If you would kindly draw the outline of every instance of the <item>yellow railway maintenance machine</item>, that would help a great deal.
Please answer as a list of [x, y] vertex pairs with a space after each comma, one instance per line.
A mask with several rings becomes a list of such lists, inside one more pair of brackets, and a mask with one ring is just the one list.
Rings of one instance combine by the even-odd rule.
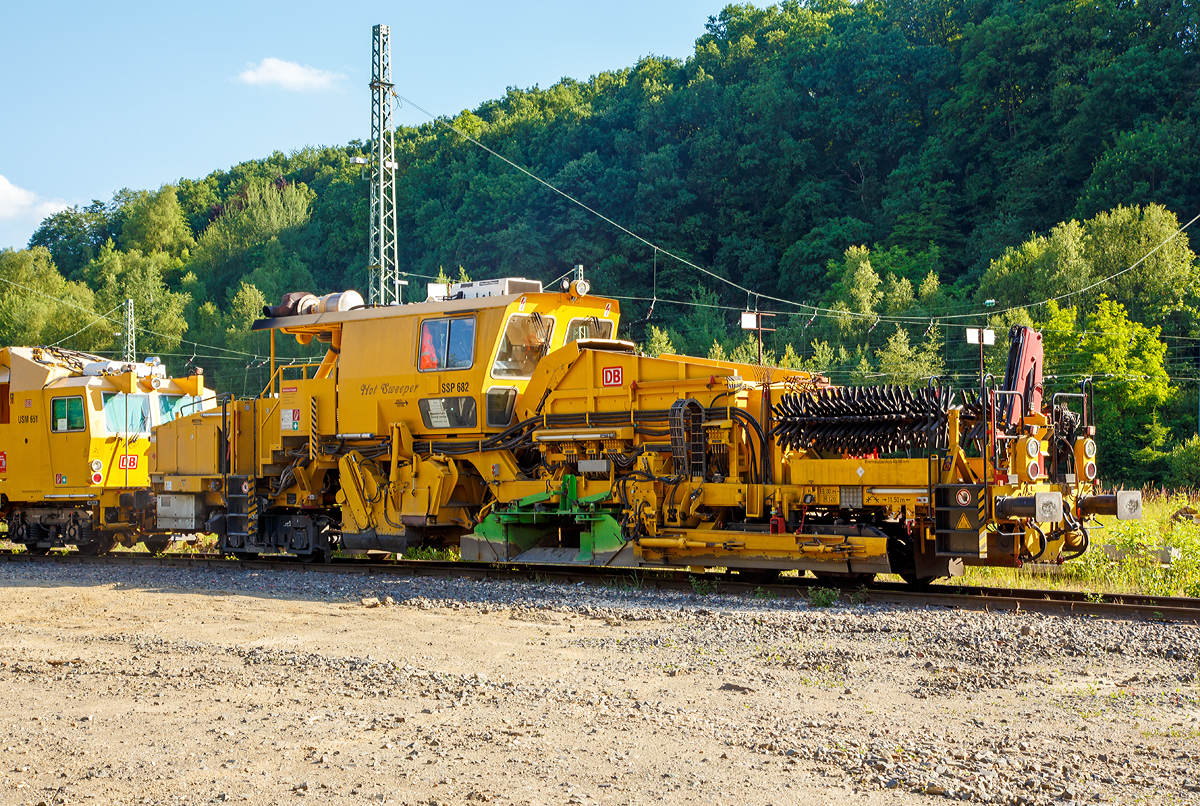
[[154, 453], [153, 427], [183, 413], [198, 412], [215, 397], [204, 388], [202, 371], [188, 378], [169, 378], [157, 359], [144, 363], [118, 362], [83, 353], [49, 347], [8, 347], [0, 351], [0, 509], [7, 522], [7, 538], [37, 554], [73, 545], [84, 554], [104, 553], [120, 542], [130, 546], [143, 539], [151, 550], [164, 550], [170, 542], [166, 535], [148, 534], [156, 528], [155, 500], [149, 488], [148, 468]]
[[670, 355], [648, 358], [614, 337], [620, 315], [617, 301], [589, 296], [583, 279], [550, 291], [531, 281], [510, 279], [436, 287], [426, 303], [339, 311], [306, 295], [291, 295], [255, 327], [329, 345], [321, 364], [279, 367], [260, 398], [232, 402], [219, 421], [183, 417], [157, 429], [159, 448], [153, 479], [157, 493], [195, 496], [193, 528], [217, 531], [224, 550], [241, 555], [280, 550], [319, 560], [336, 547], [398, 551], [417, 544], [459, 544], [464, 561], [577, 563], [670, 568], [724, 567], [761, 579], [790, 568], [850, 580], [893, 571], [915, 582], [961, 573], [963, 564], [1015, 566], [1032, 559], [1054, 561], [1086, 550], [1089, 521], [1097, 516], [1140, 517], [1139, 493], [1098, 494], [1089, 388], [1041, 406], [1040, 336], [1025, 328], [1013, 333], [1016, 367], [1001, 385], [988, 379], [978, 395], [936, 387], [835, 388], [818, 374]]

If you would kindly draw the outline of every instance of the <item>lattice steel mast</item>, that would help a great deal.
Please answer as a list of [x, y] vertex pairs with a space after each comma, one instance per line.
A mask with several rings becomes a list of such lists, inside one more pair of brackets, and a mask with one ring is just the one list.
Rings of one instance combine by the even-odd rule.
[[134, 305], [132, 299], [127, 299], [124, 311], [124, 331], [123, 360], [127, 362], [136, 362], [136, 332], [134, 316]]
[[392, 101], [393, 85], [390, 79], [390, 26], [381, 24], [373, 27], [372, 103], [372, 151], [370, 167], [371, 189], [371, 223], [368, 303], [388, 305], [401, 303], [401, 284], [398, 269], [395, 190], [394, 131], [392, 119]]

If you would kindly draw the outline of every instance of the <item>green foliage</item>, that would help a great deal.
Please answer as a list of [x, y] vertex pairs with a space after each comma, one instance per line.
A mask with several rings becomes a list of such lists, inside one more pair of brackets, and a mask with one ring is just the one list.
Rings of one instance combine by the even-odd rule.
[[458, 547], [440, 548], [422, 545], [408, 548], [400, 557], [405, 560], [448, 561], [458, 561], [462, 558]]
[[1166, 473], [1162, 481], [1163, 486], [1170, 488], [1195, 490], [1200, 488], [1200, 436], [1194, 435], [1188, 439], [1172, 448], [1166, 455]]
[[826, 588], [814, 587], [809, 590], [808, 595], [808, 602], [810, 607], [821, 608], [831, 607], [836, 604], [840, 596], [840, 591], [833, 588]]
[[246, 185], [235, 200], [237, 204], [210, 225], [200, 236], [193, 258], [188, 265], [205, 285], [211, 299], [220, 299], [223, 293], [236, 294], [237, 281], [268, 262], [267, 248], [275, 239], [293, 233], [309, 221], [312, 193], [303, 184], [285, 183], [281, 185], [255, 180]]
[[670, 354], [674, 353], [674, 348], [666, 331], [655, 326], [651, 326], [649, 332], [649, 337], [643, 351], [648, 355], [654, 357], [664, 354]]
[[1187, 513], [1200, 507], [1193, 492], [1164, 493], [1147, 487], [1143, 492], [1143, 519], [1135, 521], [1105, 520], [1105, 529], [1092, 531], [1091, 547], [1083, 556], [1064, 565], [1053, 575], [1032, 575], [1022, 570], [995, 568], [971, 568], [963, 579], [964, 583], [998, 585], [1006, 587], [1049, 587], [1088, 591], [1094, 594], [1121, 593], [1200, 597], [1200, 527]]
[[[0, 324], [0, 345], [31, 345], [52, 344], [70, 335], [93, 320], [94, 294], [86, 285], [66, 281], [57, 271], [47, 248], [39, 246], [26, 250], [0, 249]], [[110, 328], [102, 326], [84, 329], [73, 342], [91, 347], [104, 346], [111, 337]]]
[[89, 279], [96, 285], [95, 304], [101, 313], [122, 307], [126, 299], [133, 299], [137, 325], [139, 329], [137, 343], [139, 354], [168, 353], [176, 351], [188, 326], [184, 314], [188, 301], [187, 295], [170, 291], [163, 282], [165, 275], [178, 269], [179, 264], [164, 251], [143, 255], [140, 251], [122, 252], [115, 250], [110, 240], [101, 250], [99, 255], [87, 268]]
[[174, 185], [163, 185], [159, 191], [153, 193], [142, 191], [127, 205], [126, 216], [120, 235], [121, 248], [125, 250], [138, 250], [146, 254], [165, 252], [174, 257], [182, 257], [194, 244], [191, 228], [184, 219]]
[[[584, 264], [597, 294], [621, 295], [626, 333], [654, 356], [667, 351], [757, 363], [758, 343], [737, 327], [734, 309], [761, 307], [779, 312], [763, 344], [763, 362], [818, 371], [838, 383], [922, 382], [934, 375], [955, 386], [974, 385], [978, 354], [962, 344], [960, 315], [995, 299], [993, 323], [1001, 335], [1016, 322], [1047, 327], [1048, 371], [1061, 389], [1095, 373], [1105, 481], [1158, 479], [1175, 445], [1195, 432], [1194, 338], [1200, 337], [1200, 275], [1186, 238], [1175, 238], [1132, 270], [1123, 271], [1180, 227], [1176, 214], [1200, 209], [1200, 105], [1195, 92], [1195, 12], [1189, 7], [1038, 0], [1023, 3], [789, 2], [773, 6], [729, 5], [709, 21], [687, 60], [647, 57], [632, 66], [542, 88], [512, 89], [448, 122], [651, 241], [753, 291], [834, 311], [814, 318], [801, 309], [738, 292], [638, 242], [498, 161], [443, 125], [400, 127], [396, 133], [399, 269], [412, 275], [408, 298], [422, 299], [425, 279], [509, 276], [551, 279], [576, 262]], [[370, 187], [352, 160], [367, 150], [357, 141], [338, 147], [281, 152], [148, 191], [131, 190], [47, 217], [13, 265], [79, 307], [45, 308], [0, 289], [10, 341], [56, 341], [130, 295], [142, 326], [139, 349], [162, 351], [175, 371], [194, 355], [221, 391], [255, 392], [265, 384], [265, 337], [249, 332], [257, 307], [295, 289], [322, 293], [366, 286]], [[91, 327], [66, 343], [80, 349], [113, 350], [112, 327]], [[1003, 337], [984, 355], [988, 371], [1002, 374], [1006, 348]], [[282, 339], [278, 354], [302, 358], [320, 350]], [[1039, 303], [1061, 297], [1057, 311]]]
[[909, 385], [923, 385], [929, 378], [942, 376], [945, 367], [942, 351], [940, 331], [935, 327], [931, 329], [924, 342], [917, 346], [910, 345], [909, 338], [905, 330], [897, 326], [896, 331], [876, 353], [879, 364], [879, 371], [885, 382]]

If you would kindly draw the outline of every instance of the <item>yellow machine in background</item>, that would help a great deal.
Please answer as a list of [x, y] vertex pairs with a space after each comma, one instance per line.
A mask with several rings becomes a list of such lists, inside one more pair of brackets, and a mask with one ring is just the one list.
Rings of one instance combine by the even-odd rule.
[[174, 380], [155, 359], [145, 363], [118, 362], [83, 353], [48, 347], [10, 347], [0, 350], [0, 506], [6, 519], [8, 539], [37, 554], [74, 544], [82, 553], [102, 553], [120, 542], [130, 546], [143, 538], [152, 549], [166, 548], [169, 536], [145, 534], [155, 526], [154, 499], [149, 488], [149, 466], [154, 456], [154, 427], [184, 412], [197, 412], [213, 403], [214, 395], [204, 389], [202, 374]]
[[156, 429], [159, 448], [151, 477], [156, 492], [187, 515], [179, 528], [217, 531], [223, 549], [244, 556], [277, 550], [321, 560], [335, 548], [398, 551], [420, 543], [458, 544], [465, 560], [557, 562], [700, 569], [721, 566], [761, 578], [791, 568], [854, 581], [890, 571], [915, 582], [962, 573], [963, 564], [1016, 566], [1031, 559], [1051, 561], [1086, 551], [1089, 522], [1097, 516], [1140, 517], [1140, 494], [1099, 495], [1089, 388], [1041, 405], [1040, 338], [1030, 329], [1015, 329], [1005, 384], [984, 383], [977, 398], [935, 386], [840, 388], [805, 372], [670, 355], [647, 357], [614, 336], [620, 319], [617, 301], [590, 296], [582, 278], [552, 292], [521, 278], [431, 287], [426, 303], [373, 308], [293, 293], [254, 327], [329, 346], [321, 364], [281, 366], [260, 398], [230, 402], [217, 417], [185, 416]]

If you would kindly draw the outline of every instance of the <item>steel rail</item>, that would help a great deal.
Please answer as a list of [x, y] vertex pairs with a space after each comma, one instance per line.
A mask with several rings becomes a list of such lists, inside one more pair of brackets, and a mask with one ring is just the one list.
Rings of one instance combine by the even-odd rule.
[[[629, 568], [544, 564], [419, 560], [387, 560], [336, 558], [328, 563], [305, 563], [290, 555], [264, 555], [252, 560], [228, 559], [217, 554], [177, 554], [155, 555], [127, 552], [96, 556], [69, 554], [32, 555], [26, 552], [0, 548], [0, 561], [44, 564], [121, 565], [129, 564], [150, 567], [267, 570], [285, 570], [297, 572], [456, 578], [479, 580], [515, 580], [685, 591], [694, 591], [699, 578], [715, 586], [714, 592], [807, 599], [812, 589], [838, 587], [828, 580], [786, 577], [772, 583], [742, 582], [735, 573], [695, 575], [683, 569]], [[993, 611], [1019, 611], [1128, 620], [1132, 619], [1200, 623], [1200, 599], [1129, 594], [1093, 594], [1077, 591], [1001, 588], [961, 585], [952, 582], [915, 590], [898, 583], [878, 583], [840, 590], [840, 599], [849, 602], [861, 595], [870, 603]]]

